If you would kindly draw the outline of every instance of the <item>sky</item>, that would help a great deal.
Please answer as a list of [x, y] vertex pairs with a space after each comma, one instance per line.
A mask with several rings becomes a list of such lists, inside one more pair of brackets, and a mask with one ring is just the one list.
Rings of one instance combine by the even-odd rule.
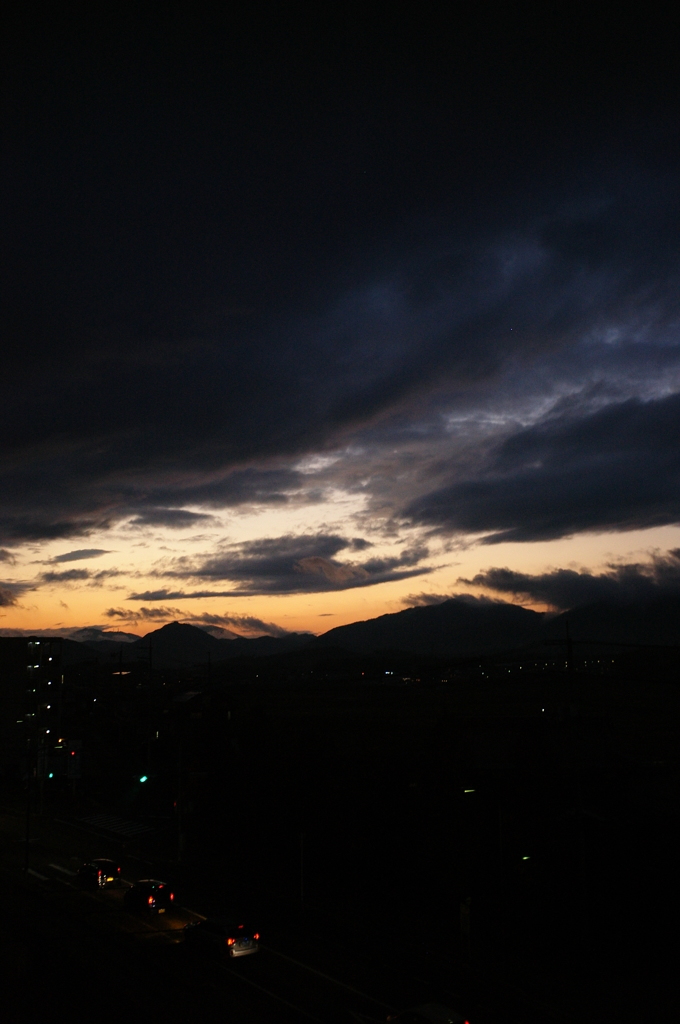
[[253, 3], [247, 13], [174, 1], [152, 5], [60, 5], [49, 12], [21, 4], [3, 39], [0, 429], [0, 633], [92, 627], [143, 633], [175, 619], [247, 636], [327, 629], [462, 592], [543, 610], [570, 607], [607, 594], [680, 586], [680, 157], [675, 31], [643, 11], [611, 18], [594, 5], [514, 5], [501, 14], [491, 5], [344, 6], [338, 11]]

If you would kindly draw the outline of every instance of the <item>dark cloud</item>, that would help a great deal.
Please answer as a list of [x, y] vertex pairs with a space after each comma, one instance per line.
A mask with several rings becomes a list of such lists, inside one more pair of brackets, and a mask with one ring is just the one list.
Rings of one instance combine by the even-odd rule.
[[15, 559], [11, 552], [10, 552], [5, 549], [0, 549], [0, 562], [6, 562], [10, 564], [15, 564]]
[[61, 563], [98, 557], [102, 555], [110, 553], [107, 549], [81, 549], [71, 551], [58, 555], [50, 560], [54, 563]]
[[[91, 508], [83, 515], [82, 504], [98, 506], [102, 503], [99, 499], [89, 502], [71, 491], [67, 481], [62, 481], [60, 486], [56, 486], [50, 495], [42, 496], [43, 512], [39, 515], [12, 512], [18, 506], [29, 504], [36, 498], [35, 487], [29, 484], [23, 491], [25, 498], [20, 495], [12, 500], [11, 491], [22, 491], [21, 485], [15, 481], [9, 481], [7, 499], [3, 504], [4, 514], [0, 520], [0, 535], [6, 543], [16, 545], [31, 542], [84, 537], [97, 530], [106, 530], [115, 523], [116, 518], [96, 507]], [[69, 507], [75, 510], [69, 517]]]
[[42, 573], [39, 578], [39, 582], [43, 584], [59, 584], [81, 582], [89, 579], [91, 586], [102, 585], [106, 580], [120, 576], [122, 572], [116, 569], [100, 570], [96, 572], [85, 569], [72, 569], [61, 571], [50, 571]]
[[172, 486], [164, 485], [156, 487], [155, 496], [159, 502], [178, 505], [189, 502], [210, 507], [229, 508], [245, 505], [280, 505], [288, 503], [305, 485], [305, 476], [292, 468], [252, 468], [238, 469], [231, 472], [224, 472], [203, 481], [188, 480], [183, 487], [176, 483]]
[[25, 581], [20, 581], [2, 580], [0, 583], [0, 606], [8, 607], [17, 604], [20, 597], [28, 590], [34, 589], [31, 584]]
[[434, 594], [422, 592], [419, 594], [412, 594], [408, 595], [402, 599], [402, 604], [408, 607], [426, 607], [440, 604], [450, 599], [451, 595]]
[[[169, 606], [152, 608], [143, 607], [133, 610], [111, 607], [104, 614], [109, 618], [129, 622], [147, 621], [154, 622], [178, 621], [206, 628], [210, 631], [210, 627], [219, 627], [221, 637], [252, 636], [261, 636], [284, 637], [290, 632], [274, 623], [270, 623], [254, 616], [235, 614], [214, 614], [210, 613], [190, 614], [183, 613], [180, 609]], [[104, 634], [104, 638], [115, 637], [115, 634]]]
[[610, 566], [604, 573], [560, 569], [536, 575], [522, 573], [505, 568], [491, 568], [470, 579], [459, 579], [459, 583], [487, 588], [500, 593], [511, 594], [544, 603], [556, 609], [565, 610], [597, 602], [630, 603], [650, 601], [660, 596], [680, 594], [680, 549], [676, 549], [663, 556], [656, 555], [647, 563], [630, 563]]
[[[317, 499], [316, 480], [294, 469], [301, 456], [327, 450], [397, 414], [417, 425], [443, 406], [493, 412], [510, 374], [538, 410], [554, 385], [548, 364], [577, 379], [598, 360], [612, 378], [638, 361], [640, 390], [651, 361], [676, 373], [680, 360], [673, 336], [680, 292], [675, 52], [656, 22], [643, 45], [640, 24], [594, 17], [586, 32], [557, 15], [448, 15], [402, 19], [309, 27], [267, 18], [245, 31], [220, 13], [207, 22], [183, 7], [156, 37], [156, 25], [135, 29], [114, 14], [74, 27], [58, 14], [9, 36], [7, 74], [9, 157], [3, 162], [3, 364], [0, 379], [0, 539], [4, 545], [91, 536], [118, 523], [185, 528], [207, 522], [188, 511]], [[555, 462], [534, 471], [511, 446], [482, 475], [440, 482], [437, 467], [402, 504], [423, 525], [526, 539], [585, 529], [668, 522], [675, 497], [647, 491], [643, 467], [607, 464], [620, 500], [597, 493], [589, 462], [580, 492], [576, 459], [572, 477]], [[245, 550], [229, 563], [247, 591], [286, 592], [303, 576], [320, 588], [380, 579], [380, 570], [336, 562], [335, 553], [303, 552], [284, 570]], [[200, 575], [230, 578], [215, 560]], [[507, 482], [508, 514], [500, 499]], [[592, 497], [596, 513], [581, 512]]]
[[[401, 579], [430, 572], [430, 568], [417, 565], [428, 553], [426, 547], [405, 550], [395, 558], [373, 559], [363, 563], [338, 560], [335, 556], [344, 550], [357, 551], [356, 540], [348, 540], [334, 533], [259, 539], [231, 546], [227, 551], [197, 564], [184, 563], [180, 570], [173, 570], [165, 574], [195, 579], [229, 580], [237, 586], [230, 592], [205, 591], [188, 594], [162, 590], [141, 595], [132, 595], [131, 599], [169, 599], [174, 596], [241, 596], [253, 594], [276, 594], [318, 592], [348, 589]], [[360, 551], [366, 545], [359, 544]]]
[[47, 584], [76, 582], [90, 579], [90, 571], [85, 569], [73, 569], [57, 572], [53, 571], [42, 573], [40, 578], [42, 582]]
[[172, 600], [196, 598], [198, 599], [220, 597], [227, 597], [232, 596], [232, 591], [195, 591], [187, 592], [179, 590], [158, 589], [158, 590], [130, 594], [127, 600], [144, 601]]
[[[403, 238], [403, 255], [374, 278], [336, 295], [324, 312], [274, 328], [262, 322], [248, 341], [228, 335], [210, 340], [142, 343], [138, 354], [109, 345], [83, 361], [83, 372], [36, 396], [41, 415], [31, 422], [32, 440], [15, 434], [11, 418], [5, 426], [5, 445], [14, 456], [1, 475], [0, 536], [7, 542], [84, 536], [128, 517], [134, 525], [184, 528], [211, 521], [181, 504], [221, 507], [246, 503], [281, 503], [313, 486], [314, 480], [286, 469], [259, 474], [256, 469], [228, 471], [239, 463], [295, 456], [396, 408], [422, 410], [423, 396], [447, 390], [453, 403], [474, 391], [480, 404], [488, 404], [510, 362], [528, 367], [560, 350], [577, 351], [584, 336], [613, 324], [619, 332], [663, 332], [676, 314], [679, 276], [674, 247], [678, 220], [668, 195], [626, 190], [619, 185], [601, 201], [575, 207], [564, 203], [551, 217], [537, 215], [522, 232], [506, 227], [452, 243], [442, 238], [425, 248]], [[478, 509], [492, 521], [507, 477], [525, 471], [527, 505], [541, 504], [539, 476], [522, 460], [531, 446], [528, 434], [505, 447], [485, 477], [461, 483], [417, 501], [408, 509], [420, 522], [448, 524], [454, 506], [452, 528], [476, 531], [490, 529], [502, 537], [506, 528], [478, 524]], [[534, 522], [508, 526], [512, 537], [552, 536], [583, 528], [578, 514], [554, 524], [538, 510]], [[93, 402], [99, 377], [119, 379], [123, 392], [115, 401]], [[575, 490], [559, 468], [552, 483], [555, 505], [568, 506]], [[657, 522], [634, 475], [627, 490], [639, 498], [634, 520]], [[532, 444], [546, 439], [548, 457], [559, 439], [536, 427]], [[605, 529], [619, 516], [615, 506], [602, 520]], [[570, 430], [578, 442], [578, 427], [565, 424], [564, 443]], [[51, 436], [68, 438], [55, 449]], [[120, 415], [124, 408], [126, 427], [121, 434]], [[4, 406], [9, 417], [15, 397]], [[528, 378], [540, 393], [540, 380]]]
[[429, 551], [425, 545], [420, 545], [415, 547], [406, 549], [398, 556], [386, 558], [372, 558], [362, 564], [362, 568], [369, 574], [384, 574], [401, 567], [412, 566], [418, 565], [422, 560], [428, 557]]
[[192, 512], [187, 510], [174, 508], [156, 508], [146, 510], [129, 521], [131, 526], [162, 526], [174, 529], [183, 529], [216, 521], [210, 514]]
[[15, 605], [17, 603], [15, 594], [8, 588], [0, 586], [0, 607], [7, 607]]
[[178, 620], [182, 618], [183, 614], [181, 610], [173, 607], [166, 607], [148, 608], [144, 607], [132, 610], [112, 607], [103, 612], [107, 618], [130, 622], [145, 621], [159, 621]]
[[476, 478], [459, 481], [412, 502], [406, 512], [416, 522], [449, 532], [488, 533], [485, 543], [552, 539], [584, 531], [629, 530], [680, 522], [680, 394], [655, 401], [628, 400], [584, 416], [558, 415], [512, 435], [501, 444]]
[[121, 643], [131, 643], [140, 638], [137, 635], [121, 631], [117, 629], [103, 629], [100, 627], [93, 626], [89, 627], [75, 627], [64, 631], [64, 635], [80, 642], [88, 642], [105, 640], [109, 640]]
[[202, 613], [201, 615], [188, 617], [184, 620], [191, 624], [209, 626], [234, 627], [237, 631], [237, 635], [258, 636], [264, 635], [275, 637], [281, 637], [289, 635], [290, 631], [273, 623], [269, 623], [257, 617], [245, 615], [231, 615], [227, 614], [221, 615]]

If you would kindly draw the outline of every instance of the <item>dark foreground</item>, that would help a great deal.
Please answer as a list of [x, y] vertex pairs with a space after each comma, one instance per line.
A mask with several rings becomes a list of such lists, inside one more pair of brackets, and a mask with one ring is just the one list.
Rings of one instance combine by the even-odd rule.
[[[636, 673], [580, 674], [564, 683], [556, 674], [509, 682], [447, 679], [426, 685], [241, 686], [200, 683], [187, 701], [181, 685], [158, 680], [122, 695], [86, 681], [100, 699], [80, 724], [84, 752], [82, 777], [34, 792], [27, 876], [25, 867], [25, 791], [8, 783], [0, 832], [3, 964], [8, 983], [5, 1002], [26, 1020], [217, 1020], [274, 1022], [380, 1020], [402, 1007], [434, 998], [462, 1011], [473, 1024], [565, 1021], [634, 1023], [676, 1018], [676, 966], [679, 692], [675, 677], [656, 678]], [[119, 856], [128, 881], [151, 875], [169, 879], [179, 894], [177, 909], [165, 918], [145, 922], [124, 912], [119, 893], [85, 894], [75, 889], [71, 873], [81, 860], [96, 856]], [[263, 949], [255, 956], [224, 963], [192, 961], [181, 943], [181, 926], [199, 915], [213, 915], [231, 900], [249, 907], [263, 934]], [[146, 827], [139, 835], [124, 834], [100, 815], [114, 814]]]

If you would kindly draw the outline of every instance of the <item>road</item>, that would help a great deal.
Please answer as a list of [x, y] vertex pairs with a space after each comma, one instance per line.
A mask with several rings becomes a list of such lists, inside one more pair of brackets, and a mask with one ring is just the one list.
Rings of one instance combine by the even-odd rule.
[[[49, 1006], [49, 1019], [62, 1010], [69, 1021], [75, 1002], [85, 999], [101, 1020], [108, 1020], [114, 1004], [140, 1001], [134, 1015], [161, 1014], [168, 1021], [227, 1019], [275, 1024], [309, 1020], [329, 1024], [350, 1024], [357, 1016], [380, 1021], [407, 999], [432, 995], [417, 984], [401, 982], [395, 992], [383, 965], [371, 989], [362, 987], [371, 983], [370, 957], [359, 946], [334, 964], [328, 964], [329, 951], [314, 939], [301, 940], [297, 927], [287, 943], [285, 926], [278, 918], [271, 937], [264, 935], [261, 951], [250, 957], [198, 959], [183, 942], [182, 929], [187, 923], [215, 911], [210, 894], [178, 892], [178, 904], [171, 912], [147, 918], [129, 913], [123, 906], [124, 888], [138, 878], [155, 874], [151, 866], [123, 856], [124, 886], [96, 892], [84, 890], [76, 883], [77, 864], [96, 855], [111, 855], [111, 844], [77, 827], [55, 824], [36, 829], [30, 849], [30, 874], [22, 872], [25, 848], [21, 817], [7, 813], [0, 817], [3, 904], [13, 911], [4, 916], [3, 946], [13, 949], [13, 959], [25, 966], [15, 971], [14, 1002], [36, 1008]], [[32, 976], [51, 979], [35, 988]], [[195, 896], [196, 905], [182, 897]]]
[[[384, 1021], [389, 1012], [433, 998], [465, 1013], [473, 1024], [567, 1024], [571, 1018], [559, 1008], [539, 1000], [527, 1001], [520, 992], [499, 992], [492, 980], [472, 983], [442, 961], [442, 951], [428, 950], [427, 936], [404, 936], [400, 953], [384, 945], [378, 928], [358, 930], [350, 942], [316, 914], [286, 916], [279, 908], [258, 925], [263, 935], [262, 947], [256, 955], [239, 958], [197, 958], [183, 942], [182, 929], [190, 921], [219, 912], [223, 886], [217, 885], [213, 891], [180, 887], [173, 912], [147, 918], [128, 913], [123, 905], [124, 888], [95, 892], [83, 891], [74, 877], [78, 864], [94, 856], [117, 856], [112, 843], [74, 823], [43, 822], [31, 839], [29, 875], [22, 872], [25, 843], [19, 814], [0, 814], [0, 885], [5, 913], [2, 928], [2, 945], [13, 982], [5, 1003], [14, 1002], [24, 1020], [72, 1020], [86, 1013], [88, 1022], [148, 1018], [168, 1021], [210, 1021], [269, 1024], [315, 1021], [319, 1024], [351, 1024], [355, 1020]], [[154, 866], [123, 855], [124, 887], [141, 877], [156, 876]]]

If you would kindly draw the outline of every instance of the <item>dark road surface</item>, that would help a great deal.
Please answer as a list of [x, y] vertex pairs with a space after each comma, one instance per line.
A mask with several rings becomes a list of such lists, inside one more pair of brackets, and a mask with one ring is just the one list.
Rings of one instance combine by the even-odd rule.
[[[577, 1009], [560, 993], [509, 984], [478, 968], [474, 977], [446, 964], [443, 951], [433, 949], [430, 963], [417, 939], [412, 952], [399, 956], [382, 945], [375, 934], [358, 934], [352, 947], [342, 944], [329, 921], [325, 932], [317, 916], [307, 935], [298, 918], [287, 931], [285, 914], [272, 913], [259, 954], [234, 960], [197, 958], [182, 942], [181, 928], [189, 921], [214, 910], [205, 894], [182, 890], [173, 913], [145, 920], [123, 910], [122, 891], [84, 892], [75, 885], [74, 869], [79, 861], [106, 850], [104, 841], [44, 822], [36, 831], [30, 854], [32, 874], [24, 875], [20, 818], [10, 813], [0, 816], [0, 942], [3, 970], [3, 1020], [34, 1022], [103, 1022], [139, 1021], [285, 1024], [315, 1020], [321, 1024], [351, 1024], [355, 1020], [384, 1021], [388, 1012], [434, 998], [466, 1013], [472, 1024], [552, 1024], [653, 1021], [666, 1021], [669, 1005], [656, 984], [627, 970]], [[132, 881], [150, 871], [123, 858], [125, 876]]]

